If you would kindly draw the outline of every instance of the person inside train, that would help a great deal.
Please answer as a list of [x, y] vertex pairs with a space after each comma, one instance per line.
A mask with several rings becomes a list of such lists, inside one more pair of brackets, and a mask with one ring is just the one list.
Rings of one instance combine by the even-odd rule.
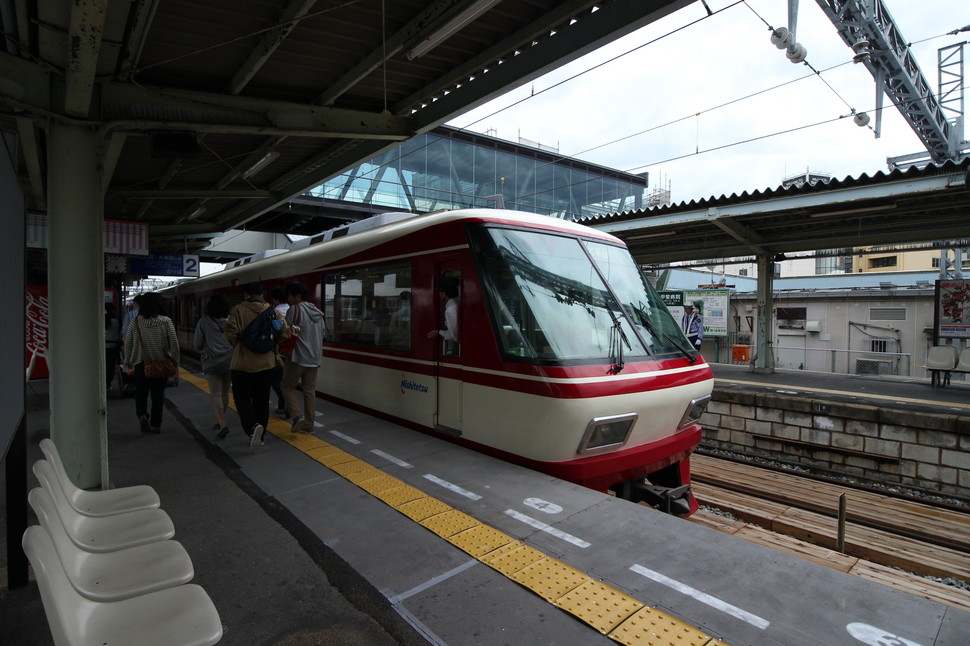
[[450, 276], [443, 276], [439, 279], [437, 287], [440, 302], [444, 304], [444, 311], [445, 329], [439, 329], [433, 330], [427, 335], [430, 340], [441, 336], [445, 341], [445, 355], [458, 355], [459, 333], [459, 283], [457, 278]]
[[398, 350], [410, 350], [411, 311], [411, 292], [406, 290], [400, 293], [399, 298], [399, 304], [398, 308], [391, 316], [389, 325], [391, 337], [391, 348]]

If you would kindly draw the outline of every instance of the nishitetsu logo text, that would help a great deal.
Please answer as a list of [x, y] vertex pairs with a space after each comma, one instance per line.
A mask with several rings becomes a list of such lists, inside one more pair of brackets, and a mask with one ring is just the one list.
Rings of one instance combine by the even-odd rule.
[[403, 374], [401, 376], [400, 388], [403, 395], [406, 389], [422, 393], [426, 393], [430, 390], [428, 386], [412, 381]]

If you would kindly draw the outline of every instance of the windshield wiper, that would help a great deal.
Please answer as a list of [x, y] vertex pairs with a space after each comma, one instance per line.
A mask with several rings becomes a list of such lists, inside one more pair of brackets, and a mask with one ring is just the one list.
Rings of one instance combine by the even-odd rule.
[[686, 349], [680, 345], [679, 339], [672, 337], [664, 332], [658, 332], [649, 318], [645, 314], [642, 309], [638, 309], [639, 319], [653, 336], [658, 336], [667, 340], [683, 354], [692, 365], [698, 359], [691, 350]]
[[632, 346], [623, 331], [621, 321], [612, 310], [608, 303], [604, 303], [606, 311], [608, 312], [613, 322], [610, 334], [610, 345], [611, 357], [614, 361], [608, 371], [611, 374], [617, 374], [623, 370], [625, 366], [623, 359], [623, 342], [626, 342], [628, 347], [632, 350]]

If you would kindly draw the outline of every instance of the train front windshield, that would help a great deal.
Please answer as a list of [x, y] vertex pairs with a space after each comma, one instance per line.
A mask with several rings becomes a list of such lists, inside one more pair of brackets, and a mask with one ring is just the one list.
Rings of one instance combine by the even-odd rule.
[[603, 243], [554, 234], [482, 226], [470, 230], [472, 245], [479, 259], [483, 288], [490, 305], [502, 352], [508, 357], [545, 361], [621, 363], [632, 358], [673, 354], [688, 354], [690, 349], [681, 331], [656, 293], [646, 281], [626, 249]]

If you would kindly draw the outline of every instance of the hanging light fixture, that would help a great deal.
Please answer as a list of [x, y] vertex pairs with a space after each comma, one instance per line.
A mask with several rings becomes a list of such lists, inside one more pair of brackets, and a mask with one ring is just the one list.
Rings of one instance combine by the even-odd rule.
[[449, 38], [469, 24], [502, 0], [476, 0], [460, 11], [437, 28], [415, 46], [407, 52], [407, 59], [413, 60], [422, 56]]

